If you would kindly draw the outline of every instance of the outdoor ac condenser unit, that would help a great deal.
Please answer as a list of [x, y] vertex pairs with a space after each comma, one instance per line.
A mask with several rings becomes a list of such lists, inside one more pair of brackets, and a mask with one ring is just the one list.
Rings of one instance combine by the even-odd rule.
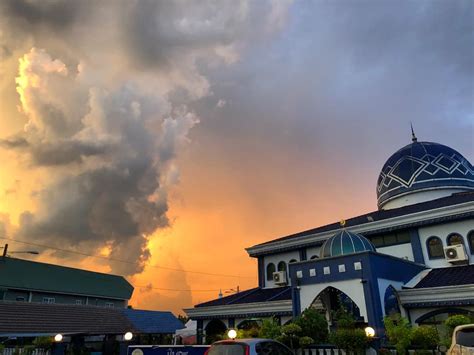
[[459, 244], [450, 246], [444, 248], [445, 256], [446, 260], [451, 263], [458, 263], [467, 261], [468, 258], [463, 245], [462, 244]]
[[276, 285], [286, 285], [287, 283], [287, 276], [285, 271], [278, 271], [273, 273], [273, 281], [274, 281]]

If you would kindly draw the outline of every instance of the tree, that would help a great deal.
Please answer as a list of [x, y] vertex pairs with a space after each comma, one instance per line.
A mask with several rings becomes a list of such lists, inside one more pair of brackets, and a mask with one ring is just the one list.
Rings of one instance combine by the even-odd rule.
[[285, 325], [281, 327], [281, 335], [276, 339], [279, 341], [285, 344], [291, 348], [291, 349], [295, 349], [299, 347], [300, 345], [299, 341], [300, 339], [302, 330], [300, 326], [295, 323], [291, 323]]
[[329, 335], [330, 342], [337, 346], [337, 347], [346, 351], [346, 353], [354, 353], [363, 352], [368, 347], [369, 341], [364, 330], [356, 327], [355, 318], [345, 310], [342, 308], [336, 312], [335, 317], [337, 325], [337, 329]]
[[268, 318], [263, 320], [259, 333], [259, 337], [263, 338], [272, 339], [277, 339], [281, 334], [281, 327], [278, 323], [276, 319], [272, 318]]
[[387, 337], [390, 343], [395, 346], [398, 354], [405, 354], [407, 349], [411, 342], [411, 327], [410, 322], [399, 314], [394, 314], [384, 318], [384, 324], [386, 332]]
[[304, 310], [300, 316], [295, 320], [295, 324], [299, 325], [302, 330], [301, 332], [302, 336], [308, 337], [312, 339], [314, 343], [323, 343], [327, 341], [328, 337], [328, 325], [326, 320], [323, 315], [313, 308], [309, 308]]
[[425, 326], [420, 326], [416, 328], [412, 329], [411, 336], [411, 344], [425, 350], [436, 348], [439, 342], [439, 336], [436, 328], [432, 326], [428, 326], [424, 325]]

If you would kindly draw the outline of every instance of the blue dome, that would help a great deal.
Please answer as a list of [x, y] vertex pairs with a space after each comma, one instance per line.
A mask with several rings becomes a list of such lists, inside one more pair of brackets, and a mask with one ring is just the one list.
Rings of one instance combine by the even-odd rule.
[[416, 140], [412, 143], [402, 148], [392, 155], [384, 165], [380, 173], [377, 184], [378, 207], [382, 208], [384, 204], [398, 197], [420, 191], [443, 189], [456, 189], [467, 190], [474, 189], [474, 169], [470, 162], [459, 153], [451, 148], [437, 143], [427, 142], [418, 142]]
[[326, 240], [322, 247], [320, 251], [320, 258], [331, 257], [341, 255], [346, 255], [366, 251], [375, 251], [375, 247], [373, 245], [368, 239], [361, 235], [344, 230], [343, 230]]

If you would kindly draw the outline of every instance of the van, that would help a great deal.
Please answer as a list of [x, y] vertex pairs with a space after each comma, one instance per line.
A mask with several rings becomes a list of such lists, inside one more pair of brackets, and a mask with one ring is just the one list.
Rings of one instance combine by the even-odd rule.
[[450, 347], [446, 355], [466, 355], [470, 354], [474, 355], [474, 324], [469, 324], [465, 325], [458, 326], [454, 329], [452, 338], [452, 342]]

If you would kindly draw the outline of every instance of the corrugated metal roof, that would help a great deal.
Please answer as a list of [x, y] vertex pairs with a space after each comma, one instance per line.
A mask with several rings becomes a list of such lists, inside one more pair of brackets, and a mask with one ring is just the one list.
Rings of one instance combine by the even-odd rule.
[[133, 287], [124, 277], [72, 268], [20, 259], [8, 257], [0, 257], [0, 288], [11, 288], [72, 294], [76, 294], [123, 299], [130, 299], [133, 292]]
[[123, 312], [133, 325], [136, 330], [141, 333], [156, 334], [174, 334], [176, 330], [185, 328], [184, 327], [183, 323], [170, 312], [144, 310], [124, 309]]

